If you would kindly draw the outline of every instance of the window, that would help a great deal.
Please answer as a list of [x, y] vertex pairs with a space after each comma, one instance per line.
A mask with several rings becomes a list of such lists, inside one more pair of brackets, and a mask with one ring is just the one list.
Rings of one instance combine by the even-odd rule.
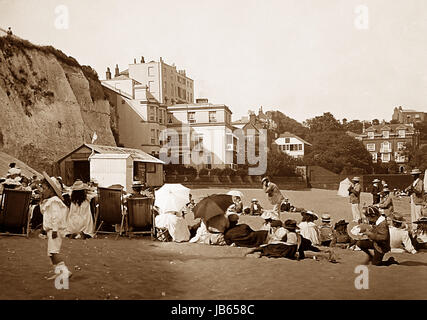
[[164, 110], [162, 109], [158, 110], [160, 111], [159, 114], [159, 123], [162, 124], [163, 124], [163, 123], [164, 115], [163, 117], [164, 113], [163, 114]]
[[383, 138], [388, 139], [389, 137], [389, 131], [386, 131], [386, 130], [382, 132]]
[[382, 161], [385, 162], [389, 162], [390, 160], [390, 153], [383, 153], [382, 156]]
[[197, 133], [196, 133], [194, 137], [195, 147], [194, 149], [197, 151], [198, 149], [198, 151], [202, 151], [203, 149], [203, 134]]
[[148, 67], [148, 76], [154, 76], [154, 67]]
[[368, 138], [370, 139], [374, 139], [374, 133], [375, 132], [371, 131], [369, 132], [368, 133]]
[[373, 143], [371, 144], [367, 144], [367, 150], [370, 151], [375, 151], [375, 144]]
[[403, 129], [404, 130], [399, 130], [398, 132], [398, 136], [401, 138], [405, 138], [406, 131]]
[[195, 123], [196, 121], [195, 116], [195, 112], [188, 112], [188, 122], [191, 123]]
[[212, 163], [211, 159], [211, 155], [207, 155], [206, 158], [206, 167], [207, 169], [211, 169], [212, 168], [211, 161]]
[[216, 111], [209, 111], [209, 122], [217, 122], [216, 115]]
[[418, 115], [417, 113], [415, 116], [416, 119], [419, 119], [420, 117], [419, 113]]
[[290, 138], [285, 138], [285, 143], [290, 143]]
[[154, 163], [146, 163], [146, 166], [147, 170], [146, 168], [147, 173], [155, 173], [156, 171], [156, 164]]
[[155, 120], [155, 107], [151, 106], [149, 108], [149, 121], [154, 122]]
[[375, 163], [377, 160], [377, 153], [376, 152], [372, 152], [371, 154], [372, 158], [372, 159]]
[[397, 142], [397, 148], [399, 151], [404, 149], [404, 144], [406, 143], [402, 142]]
[[391, 147], [389, 142], [383, 142], [381, 145], [381, 152], [386, 152], [384, 153], [391, 152]]
[[302, 149], [302, 144], [298, 144], [298, 150], [301, 151], [302, 151], [303, 147]]
[[156, 134], [155, 129], [151, 129], [151, 144], [155, 144], [156, 136], [155, 136]]

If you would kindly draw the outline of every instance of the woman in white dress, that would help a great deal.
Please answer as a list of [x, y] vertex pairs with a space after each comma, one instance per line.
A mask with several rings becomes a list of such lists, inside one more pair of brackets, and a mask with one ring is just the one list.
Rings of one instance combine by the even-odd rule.
[[168, 211], [163, 213], [158, 214], [155, 218], [155, 223], [156, 227], [161, 228], [166, 228], [171, 236], [173, 241], [180, 242], [189, 241], [190, 237], [190, 233], [187, 222], [183, 217], [177, 216], [178, 212], [172, 211]]
[[89, 187], [84, 183], [80, 180], [76, 180], [71, 189], [71, 202], [70, 209], [68, 217], [67, 226], [67, 234], [74, 238], [83, 238], [83, 239], [94, 236], [94, 226], [93, 219], [90, 207], [90, 202], [92, 198], [96, 197], [96, 193], [92, 192], [89, 192]]
[[319, 232], [317, 226], [313, 221], [317, 220], [318, 218], [317, 214], [314, 213], [310, 211], [304, 211], [300, 214], [302, 215], [302, 220], [298, 226], [300, 229], [300, 234], [305, 238], [311, 241], [313, 245], [320, 245]]

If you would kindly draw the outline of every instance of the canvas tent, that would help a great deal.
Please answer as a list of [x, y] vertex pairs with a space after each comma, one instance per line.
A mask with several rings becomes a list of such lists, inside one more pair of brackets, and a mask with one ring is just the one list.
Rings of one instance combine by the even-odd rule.
[[342, 197], [346, 197], [350, 195], [349, 194], [348, 190], [351, 184], [352, 184], [350, 180], [347, 178], [340, 182], [339, 187], [337, 194], [338, 195]]

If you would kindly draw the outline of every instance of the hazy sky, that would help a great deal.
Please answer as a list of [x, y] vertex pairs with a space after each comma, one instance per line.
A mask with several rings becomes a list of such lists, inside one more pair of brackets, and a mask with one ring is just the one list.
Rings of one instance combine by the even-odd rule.
[[[98, 72], [100, 79], [104, 79], [107, 65], [113, 70], [116, 62], [122, 71], [135, 58], [145, 57], [146, 61], [163, 59], [168, 64], [175, 63], [178, 69], [185, 69], [188, 76], [195, 81], [195, 97], [207, 97], [212, 103], [225, 103], [233, 112], [233, 120], [246, 115], [248, 110], [257, 110], [262, 105], [264, 110], [276, 109], [300, 121], [319, 115], [327, 111], [331, 112], [339, 119], [390, 119], [395, 105], [427, 111], [427, 1], [423, 0], [244, 0], [181, 0], [177, 1], [113, 0], [96, 1], [78, 0], [0, 0], [0, 28], [11, 26], [14, 33], [37, 44], [51, 45], [74, 57], [82, 64], [88, 64]], [[69, 29], [58, 29], [55, 25], [63, 11], [54, 13], [58, 5], [66, 5], [69, 16]], [[364, 4], [368, 10], [368, 20], [357, 8]], [[362, 24], [368, 21], [367, 29], [357, 28]]]

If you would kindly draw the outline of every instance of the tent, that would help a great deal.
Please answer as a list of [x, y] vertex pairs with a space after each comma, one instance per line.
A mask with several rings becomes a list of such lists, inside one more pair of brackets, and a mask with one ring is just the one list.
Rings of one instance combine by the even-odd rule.
[[348, 190], [351, 184], [352, 184], [350, 180], [347, 178], [340, 182], [339, 188], [337, 194], [338, 195], [342, 197], [347, 197], [349, 194]]

